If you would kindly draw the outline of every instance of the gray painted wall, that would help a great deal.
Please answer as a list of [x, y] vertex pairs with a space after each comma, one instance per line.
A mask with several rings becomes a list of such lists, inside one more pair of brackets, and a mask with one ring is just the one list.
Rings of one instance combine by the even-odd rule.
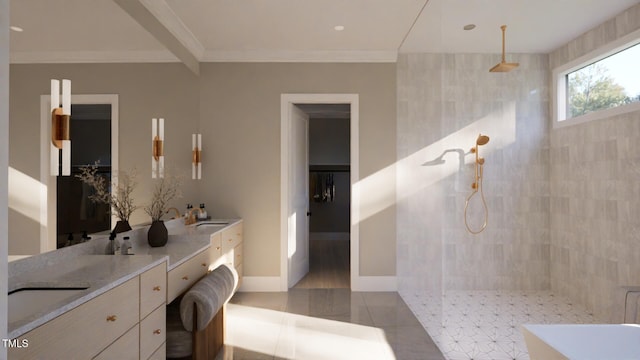
[[[375, 175], [395, 162], [395, 131], [396, 85], [395, 64], [229, 63], [201, 64], [201, 127], [204, 138], [215, 139], [206, 143], [203, 163], [207, 187], [203, 189], [204, 199], [211, 207], [214, 216], [242, 216], [245, 220], [245, 276], [278, 276], [280, 271], [280, 98], [282, 93], [359, 93], [360, 115], [360, 179]], [[360, 229], [360, 274], [367, 276], [395, 276], [396, 259], [395, 252], [395, 205], [389, 204], [361, 222]], [[395, 176], [389, 185], [395, 190]]]
[[[40, 141], [40, 95], [49, 94], [51, 78], [67, 78], [72, 80], [72, 94], [119, 94], [119, 167], [124, 170], [136, 168], [138, 172], [138, 186], [134, 193], [134, 198], [138, 204], [144, 205], [150, 197], [152, 183], [151, 174], [151, 153], [150, 149], [151, 117], [165, 117], [165, 166], [187, 176], [183, 188], [183, 198], [174, 201], [173, 205], [183, 210], [185, 202], [198, 203], [198, 182], [190, 179], [191, 134], [198, 130], [199, 111], [198, 80], [190, 71], [180, 64], [72, 64], [50, 65], [14, 65], [10, 67], [11, 74], [10, 85], [10, 136], [21, 141], [12, 141], [10, 145], [10, 166], [29, 177], [40, 181], [40, 154], [37, 145]], [[39, 253], [39, 223], [15, 209], [9, 208], [9, 255], [34, 254]], [[151, 221], [143, 210], [139, 209], [132, 215], [131, 224], [147, 223]]]
[[[10, 165], [30, 177], [39, 179], [40, 160], [38, 151], [33, 151], [33, 144], [39, 144], [39, 95], [48, 94], [50, 78], [71, 78], [74, 94], [119, 94], [120, 110], [120, 164], [123, 169], [138, 167], [141, 178], [136, 200], [144, 203], [150, 184], [150, 118], [166, 117], [166, 164], [189, 176], [191, 152], [191, 132], [203, 133], [203, 179], [199, 181], [187, 179], [183, 188], [184, 197], [174, 203], [181, 210], [186, 202], [205, 202], [213, 217], [244, 217], [245, 255], [245, 276], [278, 276], [280, 271], [280, 94], [285, 93], [358, 93], [360, 105], [360, 178], [372, 177], [395, 162], [396, 127], [395, 64], [312, 64], [210, 63], [201, 65], [201, 75], [199, 79], [180, 64], [75, 64], [53, 65], [11, 65], [10, 133], [12, 138], [21, 139], [10, 144]], [[360, 274], [367, 276], [395, 276], [395, 207], [392, 203], [379, 208], [362, 222], [360, 228]], [[39, 224], [10, 208], [10, 254], [29, 254], [38, 252]], [[140, 210], [131, 218], [133, 223], [149, 222], [146, 214]], [[395, 190], [395, 177], [386, 179], [391, 189]]]

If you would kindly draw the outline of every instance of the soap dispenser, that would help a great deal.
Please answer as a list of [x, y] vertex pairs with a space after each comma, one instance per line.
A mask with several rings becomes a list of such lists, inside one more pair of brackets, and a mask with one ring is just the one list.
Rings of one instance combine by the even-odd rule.
[[125, 236], [123, 239], [123, 242], [120, 249], [120, 253], [123, 255], [131, 255], [133, 254], [133, 250], [131, 244], [129, 236]]
[[188, 203], [186, 209], [186, 213], [185, 211], [184, 218], [187, 219], [188, 219], [190, 215], [190, 211], [191, 211], [193, 207], [192, 205]]
[[117, 252], [119, 248], [119, 243], [117, 239], [116, 238], [116, 234], [113, 230], [110, 234], [109, 238], [109, 242], [107, 245], [105, 252], [108, 255], [115, 255]]
[[205, 204], [203, 203], [201, 203], [199, 207], [200, 209], [200, 211], [198, 213], [198, 220], [206, 220], [208, 216], [207, 212], [205, 208]]

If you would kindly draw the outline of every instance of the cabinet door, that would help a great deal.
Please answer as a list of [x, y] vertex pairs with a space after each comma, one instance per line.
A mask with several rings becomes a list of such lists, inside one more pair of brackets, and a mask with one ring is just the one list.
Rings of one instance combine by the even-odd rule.
[[157, 350], [159, 346], [166, 342], [166, 308], [164, 305], [159, 307], [154, 311], [140, 323], [140, 359], [147, 359]]
[[140, 319], [144, 318], [155, 309], [162, 304], [166, 302], [166, 289], [167, 279], [166, 262], [163, 263], [147, 271], [140, 276]]
[[73, 309], [25, 334], [21, 338], [29, 339], [29, 346], [25, 348], [9, 348], [9, 358], [14, 359], [34, 359], [39, 358], [62, 359], [69, 358], [70, 350], [76, 358], [89, 359], [97, 355], [104, 349], [139, 322], [139, 276], [136, 277]]
[[225, 262], [222, 256], [222, 235], [220, 231], [218, 233], [211, 235], [210, 245], [209, 252], [210, 257], [209, 260], [210, 266], [208, 267], [212, 270]]
[[139, 326], [137, 323], [133, 328], [123, 335], [93, 359], [98, 360], [111, 360], [115, 359], [122, 360], [133, 360], [138, 359], [139, 351]]

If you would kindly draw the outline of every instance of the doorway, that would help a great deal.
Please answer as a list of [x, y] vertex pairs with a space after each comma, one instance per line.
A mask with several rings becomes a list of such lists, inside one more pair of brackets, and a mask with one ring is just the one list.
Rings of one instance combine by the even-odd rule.
[[307, 289], [318, 288], [350, 288], [349, 248], [350, 234], [350, 104], [295, 104], [309, 117], [308, 136], [308, 171], [309, 187], [308, 205], [309, 225], [308, 229], [309, 271], [294, 287]]
[[[358, 192], [357, 188], [358, 172], [358, 94], [283, 94], [281, 98], [281, 254], [281, 290], [286, 291], [302, 279], [301, 287], [342, 287], [353, 288], [359, 278], [359, 227], [357, 221], [352, 220], [358, 218]], [[333, 112], [336, 119], [340, 117], [347, 129], [346, 160], [313, 164], [314, 160], [306, 150], [307, 160], [303, 174], [300, 170], [300, 156], [295, 156], [295, 152], [303, 148], [296, 144], [300, 143], [295, 134], [300, 134], [297, 117], [300, 111], [310, 119], [311, 127], [318, 125], [322, 127], [330, 126], [335, 119], [320, 119], [317, 125], [313, 123], [318, 111]], [[315, 263], [320, 268], [331, 269], [334, 273], [342, 264], [343, 268], [343, 280], [339, 285], [330, 280], [324, 285], [313, 282], [305, 285], [304, 278], [310, 268], [314, 269], [310, 263]], [[346, 223], [336, 224], [323, 228], [328, 220], [330, 224], [333, 219], [327, 217], [331, 204], [336, 208], [346, 208]], [[301, 189], [297, 185], [302, 177], [307, 178], [306, 183], [306, 207], [304, 211], [295, 200], [301, 197], [294, 191]], [[301, 234], [299, 227], [305, 225], [300, 220], [300, 215], [309, 220], [312, 231]], [[336, 202], [338, 194], [341, 198], [340, 204]], [[307, 239], [311, 233], [311, 242]], [[335, 114], [343, 112], [341, 116]]]

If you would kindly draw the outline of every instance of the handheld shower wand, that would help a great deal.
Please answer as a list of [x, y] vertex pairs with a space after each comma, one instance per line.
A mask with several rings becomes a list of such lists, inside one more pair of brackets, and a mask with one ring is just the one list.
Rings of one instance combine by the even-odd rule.
[[[464, 211], [464, 217], [466, 229], [473, 234], [478, 234], [486, 228], [488, 220], [488, 208], [484, 196], [482, 186], [483, 172], [484, 158], [480, 157], [479, 154], [478, 147], [487, 144], [490, 140], [488, 136], [479, 134], [475, 146], [469, 151], [475, 154], [475, 177], [471, 187], [473, 191], [466, 199]], [[484, 208], [484, 220], [483, 224], [479, 230], [475, 230], [471, 229], [467, 221], [467, 211], [470, 200], [476, 193], [480, 193], [480, 197]]]

